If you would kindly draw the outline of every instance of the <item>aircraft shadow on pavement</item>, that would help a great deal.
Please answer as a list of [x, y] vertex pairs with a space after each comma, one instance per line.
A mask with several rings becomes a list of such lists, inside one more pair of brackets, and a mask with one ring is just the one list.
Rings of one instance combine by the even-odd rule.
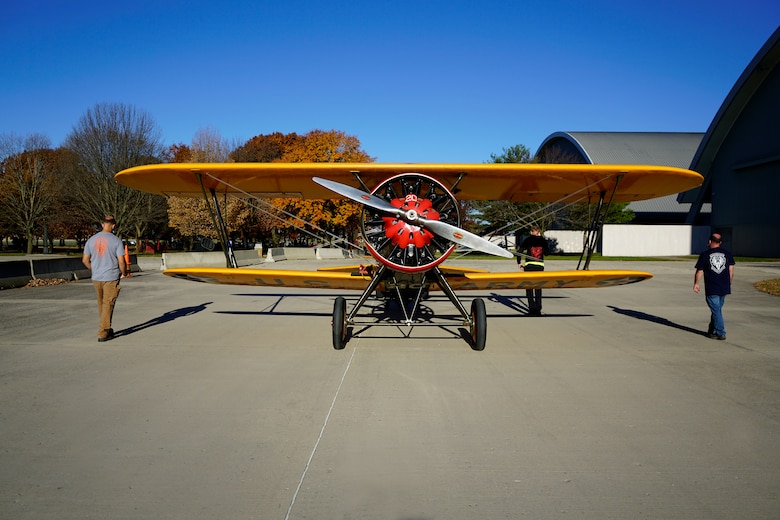
[[694, 334], [703, 336], [707, 336], [707, 332], [682, 325], [671, 321], [665, 318], [630, 309], [623, 309], [613, 306], [607, 306], [616, 313], [638, 319], [643, 320], [677, 329]]
[[[214, 311], [219, 314], [246, 315], [255, 315], [331, 317], [333, 312], [301, 311], [289, 311], [279, 310], [279, 306], [286, 299], [292, 298], [321, 299], [334, 299], [339, 294], [307, 293], [292, 294], [288, 293], [236, 293], [235, 296], [275, 298], [274, 302], [264, 308], [256, 310], [224, 311]], [[487, 317], [492, 319], [501, 318], [515, 318], [519, 315], [527, 316], [529, 310], [524, 295], [508, 296], [495, 293], [491, 293], [487, 295], [473, 294], [468, 298], [463, 298], [464, 304], [468, 307], [467, 303], [472, 299], [483, 298], [491, 302], [500, 304], [513, 312], [505, 314], [504, 313], [488, 312]], [[396, 301], [369, 299], [363, 306], [364, 311], [358, 315], [370, 315], [378, 320], [384, 320], [404, 317]], [[459, 315], [452, 315], [448, 313], [436, 313], [422, 302], [417, 315], [422, 316], [423, 320], [434, 317], [442, 319], [459, 318]], [[545, 317], [589, 317], [593, 314], [577, 313], [553, 313], [545, 312]], [[440, 302], [451, 306], [447, 297], [441, 294], [437, 294], [429, 297], [425, 301], [433, 304]], [[556, 299], [567, 298], [564, 296], [542, 296], [545, 301]], [[349, 301], [356, 302], [358, 297], [345, 297]]]
[[[495, 293], [491, 293], [487, 298], [488, 301], [501, 304], [508, 308], [524, 315], [528, 315], [529, 309], [525, 301], [527, 297], [519, 295], [508, 296]], [[551, 314], [545, 310], [545, 317], [585, 317], [592, 316], [592, 314], [574, 314], [570, 313], [564, 314], [559, 313]], [[551, 296], [543, 295], [543, 301], [554, 299], [567, 298], [564, 296]], [[488, 314], [489, 317], [515, 317], [515, 315], [498, 315]]]
[[206, 303], [190, 307], [185, 307], [169, 311], [160, 316], [159, 316], [141, 324], [132, 326], [115, 332], [114, 337], [118, 337], [132, 334], [148, 328], [166, 323], [176, 319], [193, 315], [203, 311], [209, 305], [214, 302], [204, 302]]

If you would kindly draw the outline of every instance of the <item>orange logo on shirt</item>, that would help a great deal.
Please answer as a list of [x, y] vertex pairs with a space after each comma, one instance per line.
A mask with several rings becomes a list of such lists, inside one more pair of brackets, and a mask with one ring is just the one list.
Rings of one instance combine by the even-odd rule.
[[96, 239], [95, 247], [95, 251], [96, 255], [100, 257], [104, 257], [107, 253], [108, 241], [102, 238]]

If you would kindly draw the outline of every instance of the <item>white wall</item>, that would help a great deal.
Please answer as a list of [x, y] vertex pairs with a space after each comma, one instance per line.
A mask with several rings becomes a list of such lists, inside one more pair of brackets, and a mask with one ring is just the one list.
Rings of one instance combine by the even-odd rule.
[[[543, 234], [546, 238], [555, 240], [557, 250], [552, 253], [581, 253], [583, 248], [584, 235], [584, 231], [556, 230], [548, 230]], [[488, 236], [482, 237], [502, 247], [507, 246], [509, 250], [513, 251], [515, 247], [515, 234], [510, 235]]]
[[706, 241], [710, 231], [707, 226], [673, 225], [650, 225], [606, 224], [603, 229], [601, 252], [603, 256], [683, 256], [697, 254], [707, 246]]
[[548, 230], [544, 232], [545, 238], [555, 240], [555, 252], [565, 253], [569, 254], [574, 253], [580, 254], [583, 250], [584, 244], [584, 231], [561, 230]]

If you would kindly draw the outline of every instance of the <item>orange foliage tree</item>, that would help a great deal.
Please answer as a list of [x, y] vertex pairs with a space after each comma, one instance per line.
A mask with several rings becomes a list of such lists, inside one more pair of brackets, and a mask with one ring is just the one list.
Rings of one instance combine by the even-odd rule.
[[[211, 239], [218, 239], [218, 234], [213, 224], [213, 220], [207, 202], [201, 198], [168, 197], [168, 222], [170, 227], [178, 231], [182, 238], [188, 241], [191, 249], [195, 237], [205, 237]], [[182, 144], [172, 145], [168, 150], [169, 162], [215, 162], [227, 158], [227, 150], [218, 136], [208, 129], [197, 133], [192, 147]], [[227, 198], [219, 201], [220, 211], [225, 221], [228, 231], [233, 238], [241, 234], [240, 230], [246, 228], [254, 212], [240, 200], [233, 198]], [[223, 155], [217, 150], [224, 149]]]
[[[233, 152], [230, 157], [237, 161], [246, 162], [371, 162], [375, 160], [360, 148], [360, 140], [341, 131], [332, 130], [328, 131], [314, 130], [304, 135], [276, 133], [254, 137]], [[317, 200], [308, 200], [292, 198], [277, 198], [269, 201], [273, 206], [298, 217], [288, 224], [280, 220], [270, 220], [274, 233], [272, 239], [278, 246], [280, 242], [297, 242], [305, 237], [301, 229], [312, 231], [311, 225], [333, 235], [341, 236], [350, 241], [354, 240], [362, 207], [350, 201], [341, 199]], [[319, 236], [323, 235], [314, 231]]]

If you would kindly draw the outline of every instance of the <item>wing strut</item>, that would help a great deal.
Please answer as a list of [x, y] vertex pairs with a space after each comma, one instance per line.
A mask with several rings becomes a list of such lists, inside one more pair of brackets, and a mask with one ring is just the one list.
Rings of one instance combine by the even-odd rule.
[[610, 193], [609, 199], [605, 204], [606, 191], [601, 191], [595, 214], [586, 233], [583, 250], [577, 268], [578, 271], [584, 259], [583, 270], [589, 270], [589, 266], [593, 253], [596, 249], [600, 238], [607, 215], [612, 203], [617, 190], [623, 177], [623, 174], [616, 176], [616, 182]]
[[226, 267], [231, 268], [237, 268], [238, 266], [229, 237], [226, 224], [220, 210], [216, 192], [213, 188], [209, 190], [214, 208], [211, 205], [203, 182], [201, 173], [196, 170], [195, 174], [200, 184], [209, 213], [216, 230], [219, 235], [220, 239], [226, 259]]

